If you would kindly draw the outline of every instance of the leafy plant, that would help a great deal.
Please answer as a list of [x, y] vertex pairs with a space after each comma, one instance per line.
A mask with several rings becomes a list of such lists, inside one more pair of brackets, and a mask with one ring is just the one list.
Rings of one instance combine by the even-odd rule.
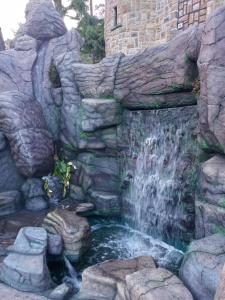
[[68, 189], [70, 185], [70, 181], [73, 168], [74, 169], [76, 169], [76, 167], [72, 162], [68, 162], [68, 163], [63, 160], [56, 160], [55, 165], [54, 171], [53, 172], [53, 176], [59, 177], [61, 182], [63, 185], [63, 197], [65, 197]]

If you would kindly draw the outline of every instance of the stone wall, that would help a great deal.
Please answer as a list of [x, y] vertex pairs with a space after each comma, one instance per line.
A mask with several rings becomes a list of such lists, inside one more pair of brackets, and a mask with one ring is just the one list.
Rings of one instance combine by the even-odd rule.
[[165, 42], [171, 40], [178, 30], [184, 30], [188, 27], [194, 24], [200, 24], [205, 22], [207, 17], [211, 12], [225, 4], [225, 0], [141, 0], [135, 0], [131, 1], [125, 0], [106, 0], [105, 30], [106, 46], [106, 51], [107, 55], [120, 52], [127, 54], [133, 54], [148, 47], [151, 47]]
[[[106, 43], [106, 50], [107, 54], [122, 52], [129, 54], [137, 53], [140, 50], [158, 43], [164, 42], [171, 39], [177, 26], [177, 0], [158, 0], [160, 1], [152, 0], [139, 0], [135, 1], [119, 0], [106, 1], [106, 17], [105, 15], [106, 23], [105, 31]], [[115, 23], [115, 7], [117, 7], [117, 27]]]

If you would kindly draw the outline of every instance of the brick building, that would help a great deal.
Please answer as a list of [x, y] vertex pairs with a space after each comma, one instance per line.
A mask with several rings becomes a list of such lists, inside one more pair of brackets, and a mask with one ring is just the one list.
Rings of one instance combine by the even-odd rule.
[[204, 23], [208, 15], [217, 8], [225, 4], [225, 0], [106, 0], [105, 30], [106, 48], [106, 53], [111, 54], [119, 52], [123, 52], [126, 54], [132, 54], [142, 49], [170, 40], [177, 32], [177, 31], [186, 29], [189, 25]]

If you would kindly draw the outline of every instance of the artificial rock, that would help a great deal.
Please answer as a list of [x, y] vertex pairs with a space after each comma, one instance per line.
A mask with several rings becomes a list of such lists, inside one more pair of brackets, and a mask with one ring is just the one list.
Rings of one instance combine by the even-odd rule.
[[18, 212], [22, 207], [23, 206], [22, 203], [21, 193], [18, 191], [6, 191], [8, 192], [4, 192], [0, 193], [0, 215], [1, 217], [4, 216]]
[[225, 218], [225, 171], [224, 173], [225, 165], [225, 157], [221, 155], [215, 155], [215, 156], [203, 163], [200, 168], [200, 172], [198, 180], [197, 196], [195, 202], [196, 212], [196, 216], [195, 220], [196, 224], [196, 238], [200, 238], [208, 236], [221, 230], [225, 227], [224, 216]]
[[185, 286], [189, 289], [196, 300], [213, 300], [218, 286], [220, 278], [220, 274], [223, 268], [225, 261], [225, 236], [223, 235], [216, 234], [211, 236], [198, 240], [191, 242], [187, 252], [184, 257], [184, 259], [180, 271], [180, 279], [184, 282]]
[[61, 235], [63, 241], [64, 247], [64, 254], [69, 260], [74, 261], [79, 261], [81, 257], [85, 252], [88, 248], [90, 244], [90, 228], [86, 218], [77, 216], [75, 213], [67, 210], [60, 209], [56, 209], [55, 211], [49, 213], [46, 217], [43, 222], [43, 226], [47, 231], [48, 233]]
[[47, 290], [52, 287], [52, 283], [48, 269], [46, 260], [47, 238], [47, 233], [45, 229], [38, 227], [25, 227], [20, 230], [16, 239], [13, 245], [8, 248], [8, 255], [0, 265], [0, 280], [12, 287], [17, 289], [21, 291], [32, 292], [42, 292]]

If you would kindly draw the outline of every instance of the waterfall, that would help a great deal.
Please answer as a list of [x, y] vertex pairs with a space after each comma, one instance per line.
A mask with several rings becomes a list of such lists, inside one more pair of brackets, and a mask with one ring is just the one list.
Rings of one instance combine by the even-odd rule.
[[65, 277], [64, 280], [65, 281], [70, 284], [71, 284], [75, 291], [79, 291], [80, 289], [80, 285], [81, 283], [79, 279], [79, 276], [74, 267], [66, 257], [67, 256], [64, 256], [64, 260], [65, 264], [66, 267], [68, 272], [68, 276]]
[[125, 169], [130, 178], [129, 187], [123, 191], [123, 203], [124, 215], [131, 225], [141, 231], [163, 239], [167, 241], [182, 240], [187, 241], [192, 237], [194, 222], [194, 179], [196, 172], [197, 153], [193, 133], [197, 123], [197, 116], [195, 107], [188, 107], [184, 108], [168, 109], [151, 111], [133, 112], [125, 112], [125, 121], [120, 132], [128, 146], [123, 145], [121, 168]]

